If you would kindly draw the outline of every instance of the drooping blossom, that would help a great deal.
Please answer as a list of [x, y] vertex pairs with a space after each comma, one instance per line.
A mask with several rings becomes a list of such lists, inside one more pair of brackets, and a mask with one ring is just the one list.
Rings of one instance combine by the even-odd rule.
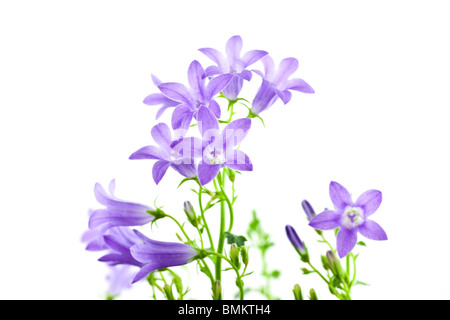
[[109, 267], [109, 273], [106, 278], [109, 284], [107, 292], [110, 297], [116, 297], [120, 295], [123, 291], [131, 288], [133, 280], [136, 274], [136, 267], [129, 265], [118, 265]]
[[257, 70], [252, 70], [263, 78], [262, 84], [253, 101], [251, 110], [254, 114], [258, 114], [272, 106], [275, 101], [279, 98], [286, 104], [291, 100], [292, 94], [289, 90], [293, 90], [305, 93], [314, 93], [312, 87], [303, 80], [298, 78], [288, 79], [298, 68], [298, 60], [295, 58], [287, 58], [282, 60], [279, 65], [278, 69], [275, 69], [275, 65], [273, 60], [268, 54], [261, 59], [264, 65], [265, 73], [263, 73]]
[[[89, 220], [89, 229], [96, 229], [100, 227], [107, 228], [117, 226], [134, 226], [145, 225], [153, 220], [153, 216], [146, 211], [153, 211], [154, 209], [148, 206], [132, 202], [129, 202], [118, 199], [114, 194], [115, 188], [115, 180], [113, 179], [109, 185], [109, 195], [99, 183], [95, 183], [94, 192], [95, 196], [98, 202], [107, 208], [93, 210]], [[91, 232], [95, 233], [96, 231]]]
[[153, 167], [152, 174], [154, 180], [157, 185], [160, 182], [169, 167], [171, 167], [185, 177], [190, 178], [195, 177], [197, 174], [194, 157], [194, 148], [197, 146], [201, 146], [201, 141], [197, 138], [173, 137], [171, 131], [165, 123], [160, 123], [152, 127], [151, 134], [158, 147], [149, 145], [142, 148], [133, 153], [129, 158], [133, 160], [146, 159], [157, 160]]
[[215, 178], [222, 167], [227, 167], [234, 170], [243, 171], [253, 171], [253, 166], [248, 156], [243, 152], [236, 148], [246, 136], [251, 126], [251, 120], [247, 118], [234, 120], [230, 123], [220, 133], [218, 120], [214, 116], [207, 108], [200, 108], [198, 118], [199, 129], [202, 136], [202, 158], [197, 169], [199, 182], [203, 185], [207, 184]]
[[172, 115], [172, 125], [173, 129], [183, 129], [187, 131], [193, 118], [197, 119], [198, 110], [202, 107], [209, 108], [217, 118], [220, 118], [221, 112], [220, 106], [213, 98], [226, 87], [231, 80], [233, 76], [232, 74], [223, 74], [213, 78], [206, 85], [205, 71], [199, 62], [194, 60], [190, 65], [188, 69], [188, 77], [189, 89], [184, 84], [172, 82], [162, 83], [158, 85], [159, 90], [169, 99], [179, 102]]
[[214, 66], [206, 67], [205, 74], [209, 77], [228, 73], [233, 75], [233, 77], [229, 84], [222, 90], [224, 96], [231, 100], [236, 100], [243, 86], [243, 80], [251, 81], [252, 73], [248, 70], [245, 69], [262, 58], [268, 53], [266, 51], [258, 50], [253, 50], [246, 52], [241, 58], [241, 53], [243, 44], [241, 36], [232, 36], [227, 42], [225, 48], [225, 56], [217, 50], [212, 48], [203, 48], [198, 49], [218, 65]]
[[361, 234], [365, 237], [374, 240], [387, 240], [387, 236], [384, 230], [375, 222], [368, 219], [378, 208], [382, 201], [382, 193], [377, 190], [369, 190], [360, 195], [354, 203], [349, 192], [349, 191], [337, 182], [331, 181], [329, 188], [330, 196], [336, 210], [326, 210], [311, 219], [309, 225], [314, 228], [320, 230], [330, 230], [339, 228], [337, 235], [337, 249], [339, 257], [342, 258], [351, 252], [357, 242], [357, 233]]
[[132, 257], [143, 264], [140, 270], [134, 278], [133, 283], [138, 281], [147, 276], [151, 272], [163, 268], [184, 265], [191, 261], [198, 253], [192, 246], [182, 243], [178, 243], [158, 241], [150, 239], [138, 231], [134, 230], [135, 234], [141, 239], [140, 243], [133, 245], [130, 250]]
[[[156, 114], [156, 120], [163, 114], [165, 110], [171, 107], [175, 107], [180, 104], [180, 102], [172, 100], [168, 98], [164, 95], [161, 93], [155, 93], [148, 95], [143, 101], [143, 103], [150, 106], [154, 106], [158, 105], [161, 106], [158, 110]], [[155, 86], [158, 86], [163, 82], [156, 77], [157, 76], [152, 75], [152, 79]]]

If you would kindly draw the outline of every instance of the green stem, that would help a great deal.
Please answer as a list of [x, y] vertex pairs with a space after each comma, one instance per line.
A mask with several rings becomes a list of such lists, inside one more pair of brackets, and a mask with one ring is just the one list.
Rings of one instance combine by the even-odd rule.
[[200, 188], [198, 194], [198, 198], [200, 209], [203, 224], [207, 232], [208, 237], [210, 244], [211, 249], [214, 251], [215, 251], [214, 245], [211, 233], [205, 217], [205, 212], [203, 208], [202, 201], [202, 187], [200, 184]]
[[309, 266], [313, 269], [313, 271], [319, 275], [328, 285], [329, 283], [329, 281], [319, 272], [321, 271], [319, 271], [309, 262], [308, 261]]
[[[221, 210], [219, 238], [217, 252], [218, 253], [215, 266], [216, 280], [220, 281], [221, 279], [221, 255], [223, 251], [225, 240], [225, 204], [222, 200], [220, 203]], [[222, 185], [221, 173], [219, 172], [217, 179], [219, 183], [219, 185]], [[214, 184], [217, 190], [217, 186], [215, 182]]]
[[192, 243], [191, 239], [189, 237], [185, 231], [183, 227], [175, 218], [168, 214], [166, 214], [166, 216], [174, 221], [178, 226], [183, 233], [184, 235], [188, 241], [188, 242]]
[[216, 252], [207, 252], [207, 254], [215, 255], [218, 259], [222, 259], [228, 262], [235, 272], [237, 277], [237, 280], [236, 285], [238, 286], [240, 294], [240, 300], [243, 300], [244, 298], [244, 292], [242, 284], [241, 276], [237, 267], [232, 263], [233, 262], [224, 255]]
[[230, 215], [230, 220], [229, 225], [228, 232], [231, 232], [234, 222], [234, 215], [233, 206], [225, 191], [224, 187], [221, 184], [220, 186], [221, 192], [228, 206], [229, 211]]

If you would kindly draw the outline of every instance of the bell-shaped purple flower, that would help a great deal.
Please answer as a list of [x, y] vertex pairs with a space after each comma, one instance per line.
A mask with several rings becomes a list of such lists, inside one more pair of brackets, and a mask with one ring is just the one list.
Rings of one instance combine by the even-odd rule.
[[226, 87], [231, 80], [233, 76], [232, 74], [226, 74], [220, 75], [212, 79], [206, 84], [206, 77], [204, 69], [198, 61], [193, 61], [190, 65], [188, 71], [188, 80], [190, 88], [188, 88], [182, 84], [173, 82], [161, 83], [158, 87], [163, 94], [170, 99], [179, 102], [172, 115], [172, 125], [173, 129], [183, 129], [187, 131], [193, 118], [197, 118], [198, 110], [202, 107], [209, 108], [217, 118], [220, 118], [221, 112], [220, 106], [213, 98]]
[[140, 238], [141, 242], [131, 247], [130, 251], [133, 258], [142, 263], [143, 265], [135, 277], [133, 283], [142, 279], [155, 270], [175, 266], [184, 265], [192, 261], [193, 258], [199, 254], [192, 246], [181, 243], [177, 243], [157, 241], [148, 238], [138, 231], [134, 230], [135, 234]]
[[314, 228], [320, 230], [330, 230], [340, 228], [337, 235], [337, 250], [340, 258], [344, 257], [351, 252], [357, 242], [357, 234], [358, 232], [367, 238], [374, 240], [387, 240], [387, 236], [384, 230], [375, 222], [368, 219], [378, 208], [382, 201], [382, 193], [377, 190], [369, 190], [360, 195], [354, 203], [350, 194], [346, 188], [336, 182], [332, 181], [329, 187], [330, 196], [336, 210], [326, 210], [311, 219], [309, 225]]
[[263, 78], [262, 84], [253, 101], [251, 111], [256, 115], [272, 106], [275, 101], [279, 98], [286, 104], [291, 100], [292, 95], [290, 90], [293, 90], [305, 93], [314, 93], [312, 87], [303, 80], [298, 78], [290, 79], [289, 78], [298, 68], [298, 60], [295, 58], [287, 58], [282, 60], [279, 65], [278, 70], [275, 69], [275, 65], [273, 60], [268, 54], [262, 58], [265, 71], [264, 74], [257, 70], [252, 70]]
[[[165, 110], [171, 107], [174, 107], [180, 104], [180, 102], [172, 100], [168, 98], [164, 95], [161, 93], [154, 93], [149, 95], [145, 98], [143, 102], [144, 104], [152, 106], [157, 105], [161, 106], [157, 112], [156, 115], [156, 119], [157, 119], [163, 114]], [[152, 79], [155, 86], [159, 86], [162, 83], [156, 76], [152, 75]]]
[[194, 158], [195, 150], [196, 147], [201, 148], [201, 141], [197, 138], [192, 137], [188, 138], [178, 137], [180, 138], [173, 137], [169, 127], [164, 123], [160, 123], [152, 127], [151, 134], [158, 147], [152, 146], [146, 146], [133, 153], [129, 158], [133, 160], [146, 159], [159, 160], [154, 164], [152, 172], [153, 178], [156, 184], [160, 182], [169, 167], [171, 167], [185, 177], [190, 178], [195, 177], [197, 174]]
[[262, 58], [268, 53], [266, 51], [258, 50], [253, 50], [246, 52], [242, 57], [241, 54], [243, 44], [241, 36], [233, 36], [227, 41], [225, 49], [225, 56], [217, 50], [212, 48], [204, 48], [198, 49], [217, 64], [215, 66], [206, 67], [205, 74], [209, 77], [228, 73], [234, 76], [228, 85], [222, 91], [225, 97], [232, 101], [236, 100], [243, 86], [243, 80], [251, 81], [252, 73], [248, 70], [245, 69]]
[[[98, 202], [107, 208], [93, 210], [89, 220], [89, 229], [96, 229], [102, 226], [102, 228], [107, 228], [117, 226], [132, 226], [145, 225], [153, 220], [153, 216], [146, 212], [155, 210], [148, 206], [136, 203], [124, 201], [119, 199], [114, 196], [115, 184], [114, 178], [109, 185], [109, 190], [110, 194], [108, 194], [102, 186], [97, 182], [94, 189], [95, 196]], [[96, 231], [92, 231], [93, 235]]]
[[243, 152], [236, 148], [246, 136], [251, 126], [251, 120], [247, 118], [234, 120], [225, 127], [221, 133], [219, 129], [219, 123], [212, 113], [206, 108], [199, 109], [198, 126], [202, 136], [202, 159], [197, 168], [199, 181], [203, 185], [207, 184], [215, 178], [222, 167], [227, 167], [234, 170], [243, 171], [253, 171], [253, 166], [248, 156]]

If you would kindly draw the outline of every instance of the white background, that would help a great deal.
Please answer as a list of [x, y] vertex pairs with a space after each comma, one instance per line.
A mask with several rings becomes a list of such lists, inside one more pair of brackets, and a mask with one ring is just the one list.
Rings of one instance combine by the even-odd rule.
[[[299, 262], [285, 236], [284, 225], [292, 224], [308, 245], [317, 265], [318, 253], [325, 250], [307, 224], [300, 205], [307, 198], [318, 211], [330, 206], [328, 183], [333, 179], [346, 186], [355, 197], [370, 188], [383, 191], [383, 203], [373, 218], [388, 232], [387, 242], [366, 241], [369, 247], [360, 249], [358, 278], [372, 286], [354, 288], [354, 299], [450, 299], [448, 237], [450, 217], [448, 202], [450, 191], [449, 112], [450, 62], [448, 5], [443, 1], [245, 1], [2, 1], [0, 5], [0, 164], [0, 299], [102, 299], [107, 286], [105, 266], [97, 261], [98, 254], [84, 251], [80, 238], [87, 226], [87, 209], [98, 207], [93, 194], [95, 181], [105, 185], [116, 177], [117, 197], [151, 205], [155, 201], [178, 217], [182, 217], [182, 203], [193, 196], [187, 186], [176, 190], [179, 177], [171, 170], [157, 187], [151, 179], [152, 161], [129, 161], [128, 156], [140, 147], [153, 143], [149, 132], [155, 121], [156, 108], [143, 105], [143, 97], [156, 91], [151, 81], [152, 72], [164, 81], [187, 82], [186, 73], [189, 63], [196, 58], [206, 67], [211, 62], [196, 49], [211, 46], [222, 51], [229, 37], [240, 34], [244, 41], [244, 51], [259, 49], [268, 51], [277, 62], [286, 57], [297, 57], [301, 66], [294, 76], [303, 78], [317, 91], [313, 96], [294, 92], [292, 101], [285, 107], [279, 102], [263, 114], [266, 129], [256, 120], [242, 147], [254, 162], [254, 171], [237, 178], [236, 233], [244, 233], [254, 208], [277, 245], [269, 251], [269, 267], [282, 270], [282, 277], [272, 285], [274, 294], [284, 299], [292, 299], [292, 286], [299, 282], [305, 290], [315, 287], [322, 299], [332, 298], [316, 275], [302, 276]], [[208, 283], [201, 279], [193, 265], [188, 267], [193, 298], [209, 296]], [[162, 222], [148, 234], [162, 240], [176, 241], [170, 222]], [[149, 289], [141, 282], [122, 298], [149, 298]], [[246, 88], [247, 98], [251, 100], [261, 80], [256, 75]], [[258, 273], [258, 255], [253, 250], [251, 268]], [[233, 296], [235, 288], [232, 284], [224, 289], [227, 299]], [[258, 286], [256, 276], [247, 284]], [[169, 111], [162, 120], [170, 119]]]

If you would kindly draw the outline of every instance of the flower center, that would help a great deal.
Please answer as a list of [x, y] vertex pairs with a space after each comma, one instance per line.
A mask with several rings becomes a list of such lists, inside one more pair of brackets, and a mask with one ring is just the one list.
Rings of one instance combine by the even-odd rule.
[[361, 207], [355, 207], [347, 206], [345, 209], [343, 216], [342, 214], [341, 222], [344, 227], [348, 229], [351, 229], [360, 225], [365, 221], [364, 217], [364, 213]]
[[205, 154], [211, 165], [222, 164], [225, 162], [225, 157], [223, 152], [224, 151], [214, 147], [207, 147], [207, 150], [205, 150]]

